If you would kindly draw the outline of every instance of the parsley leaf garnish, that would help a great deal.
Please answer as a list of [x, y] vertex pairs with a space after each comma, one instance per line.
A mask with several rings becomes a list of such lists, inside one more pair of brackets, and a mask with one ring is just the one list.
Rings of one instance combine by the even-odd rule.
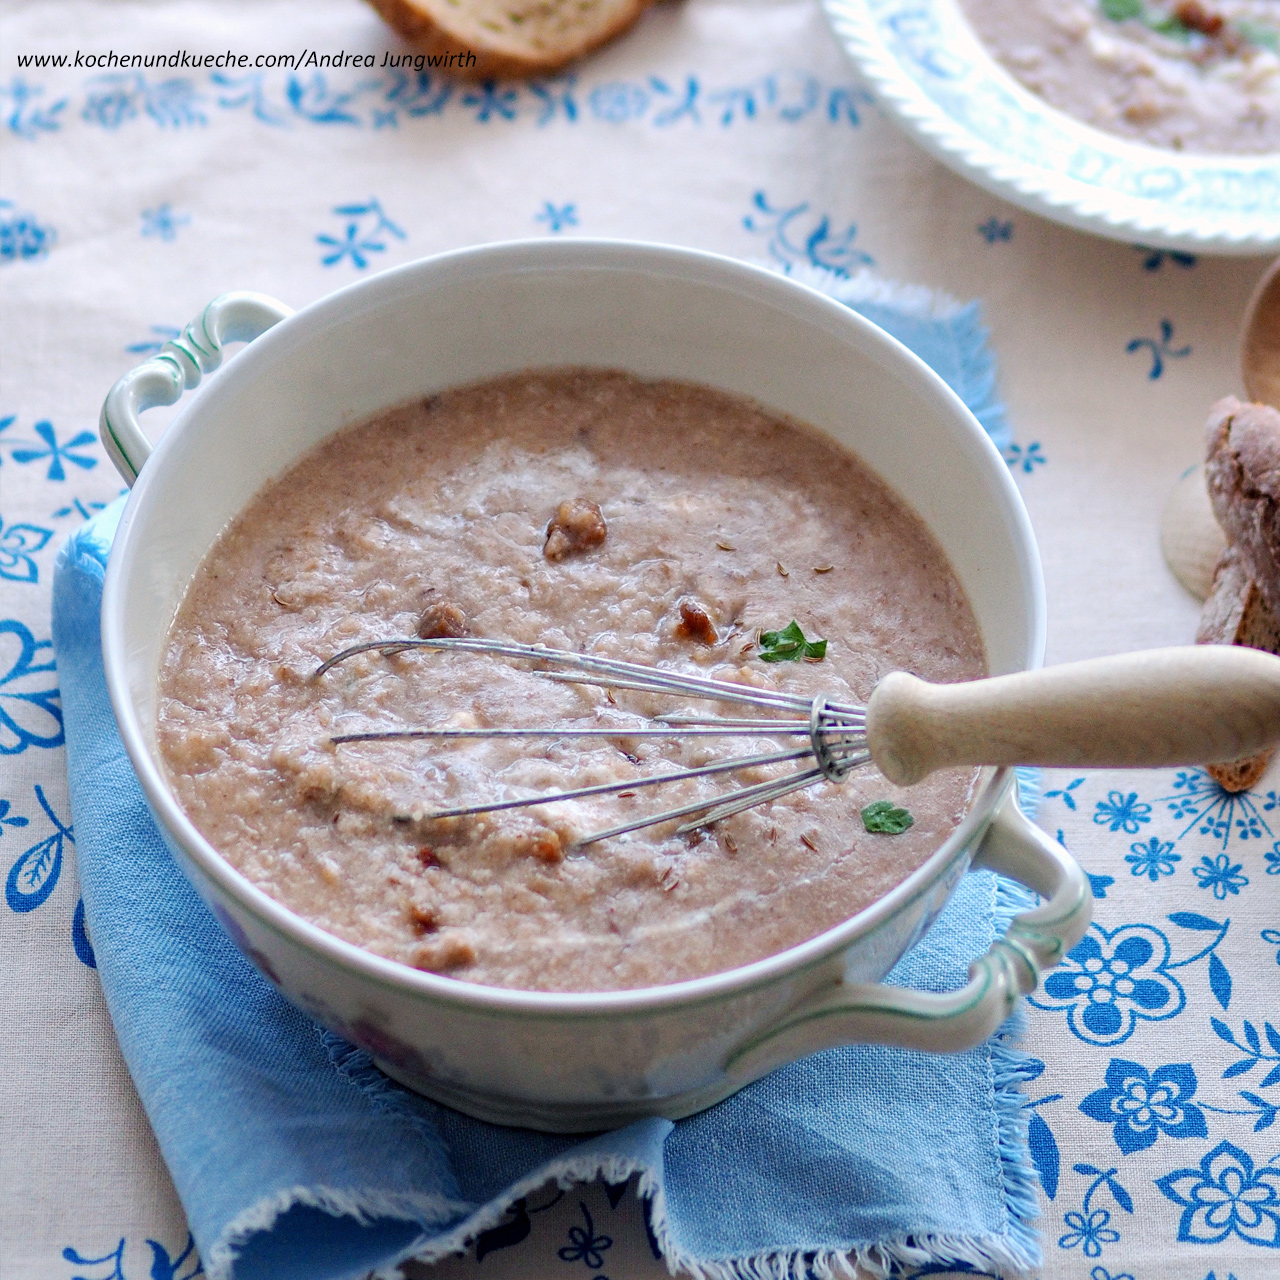
[[887, 834], [894, 835], [903, 833], [913, 825], [914, 819], [912, 815], [906, 808], [895, 806], [891, 800], [882, 799], [871, 802], [860, 811], [866, 831], [875, 834]]
[[807, 640], [797, 621], [793, 619], [787, 627], [781, 630], [762, 632], [759, 637], [759, 657], [763, 662], [802, 661], [814, 662], [823, 661], [828, 643], [825, 639]]
[[1104, 16], [1109, 20], [1118, 22], [1143, 17], [1144, 7], [1142, 0], [1101, 0], [1100, 7]]

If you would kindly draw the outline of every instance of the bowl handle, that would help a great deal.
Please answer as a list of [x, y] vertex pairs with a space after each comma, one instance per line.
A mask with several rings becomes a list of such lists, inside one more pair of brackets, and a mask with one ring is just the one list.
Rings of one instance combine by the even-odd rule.
[[1014, 1009], [1019, 996], [1035, 990], [1041, 969], [1054, 966], [1083, 935], [1092, 916], [1092, 894], [1085, 874], [1068, 852], [1022, 815], [1012, 791], [986, 832], [972, 867], [992, 869], [1038, 892], [1047, 902], [1012, 919], [1006, 934], [970, 966], [970, 981], [955, 993], [937, 994], [883, 985], [842, 981], [816, 992], [770, 1027], [735, 1048], [725, 1065], [729, 1074], [745, 1083], [784, 1063], [823, 1049], [858, 1043], [877, 1043], [937, 1052], [956, 1052], [976, 1046], [994, 1032]]
[[158, 353], [119, 378], [105, 399], [100, 417], [100, 434], [107, 454], [127, 484], [132, 487], [152, 448], [140, 427], [137, 416], [147, 408], [175, 403], [185, 390], [196, 387], [204, 374], [211, 372], [221, 364], [223, 346], [229, 342], [249, 342], [292, 313], [292, 309], [265, 295], [248, 292], [229, 292], [214, 299], [176, 338], [166, 342]]

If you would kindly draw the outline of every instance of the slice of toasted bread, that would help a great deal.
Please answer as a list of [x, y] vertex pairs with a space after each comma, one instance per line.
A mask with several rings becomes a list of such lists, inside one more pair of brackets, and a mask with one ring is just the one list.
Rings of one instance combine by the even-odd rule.
[[[1280, 655], [1280, 624], [1257, 585], [1252, 579], [1237, 548], [1231, 546], [1222, 556], [1215, 572], [1213, 590], [1204, 603], [1196, 643], [1238, 644]], [[1273, 753], [1269, 750], [1234, 762], [1206, 765], [1208, 772], [1226, 790], [1236, 792], [1249, 789], [1262, 777]]]
[[1207, 428], [1206, 482], [1214, 513], [1230, 544], [1238, 549], [1242, 565], [1267, 601], [1274, 615], [1280, 619], [1280, 411], [1270, 406], [1243, 402], [1228, 396], [1212, 407]]
[[[390, 26], [424, 53], [446, 60], [435, 64], [451, 74], [473, 79], [525, 77], [555, 70], [602, 44], [632, 25], [653, 0], [368, 0]], [[460, 53], [472, 57], [449, 58]]]

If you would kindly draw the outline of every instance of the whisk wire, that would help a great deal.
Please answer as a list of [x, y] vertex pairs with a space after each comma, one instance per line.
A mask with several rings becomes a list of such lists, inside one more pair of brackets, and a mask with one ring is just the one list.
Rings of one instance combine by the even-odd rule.
[[870, 760], [865, 737], [865, 708], [820, 697], [812, 698], [592, 655], [571, 653], [539, 645], [466, 637], [369, 641], [349, 648], [324, 661], [313, 675], [317, 679], [346, 659], [373, 650], [388, 656], [415, 649], [468, 652], [537, 662], [562, 669], [536, 672], [547, 680], [738, 704], [781, 713], [776, 718], [678, 713], [649, 717], [650, 727], [591, 726], [580, 728], [439, 728], [372, 731], [335, 735], [329, 740], [335, 745], [380, 740], [444, 739], [629, 738], [808, 736], [805, 748], [757, 754], [618, 782], [604, 783], [545, 795], [434, 811], [423, 815], [425, 819], [462, 817], [617, 792], [809, 758], [813, 767], [624, 822], [576, 840], [578, 848], [648, 827], [698, 815], [676, 828], [681, 835], [824, 781], [837, 781]]

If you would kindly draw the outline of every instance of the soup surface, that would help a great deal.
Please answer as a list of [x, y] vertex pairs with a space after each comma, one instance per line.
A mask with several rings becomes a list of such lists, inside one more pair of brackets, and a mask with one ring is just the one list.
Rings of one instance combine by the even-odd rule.
[[1206, 153], [1263, 153], [1280, 151], [1280, 0], [961, 0], [962, 7], [984, 43], [1014, 77], [1058, 108], [1100, 129], [1160, 147]]
[[[590, 991], [664, 984], [726, 969], [773, 954], [828, 929], [881, 897], [925, 860], [963, 817], [976, 772], [949, 770], [903, 792], [870, 767], [682, 836], [672, 822], [579, 847], [586, 834], [797, 769], [796, 763], [470, 817], [432, 819], [433, 809], [527, 797], [797, 745], [797, 739], [635, 737], [647, 715], [675, 712], [743, 714], [731, 706], [548, 681], [525, 663], [460, 652], [361, 653], [315, 678], [317, 665], [352, 644], [386, 638], [467, 634], [590, 652], [767, 688], [865, 702], [880, 675], [899, 668], [942, 682], [985, 675], [985, 654], [971, 608], [944, 555], [918, 518], [865, 468], [818, 433], [709, 388], [592, 370], [523, 372], [400, 407], [331, 437], [263, 491], [222, 535], [197, 573], [174, 622], [162, 671], [158, 739], [172, 785], [195, 825], [230, 862], [275, 899], [334, 934], [391, 959], [466, 981], [527, 989]], [[613, 728], [606, 737], [333, 743], [333, 736], [374, 729], [520, 726]], [[762, 635], [796, 619], [807, 639], [828, 641], [822, 661], [764, 661]], [[907, 807], [915, 822], [902, 834], [869, 833], [860, 809], [882, 798]]]

